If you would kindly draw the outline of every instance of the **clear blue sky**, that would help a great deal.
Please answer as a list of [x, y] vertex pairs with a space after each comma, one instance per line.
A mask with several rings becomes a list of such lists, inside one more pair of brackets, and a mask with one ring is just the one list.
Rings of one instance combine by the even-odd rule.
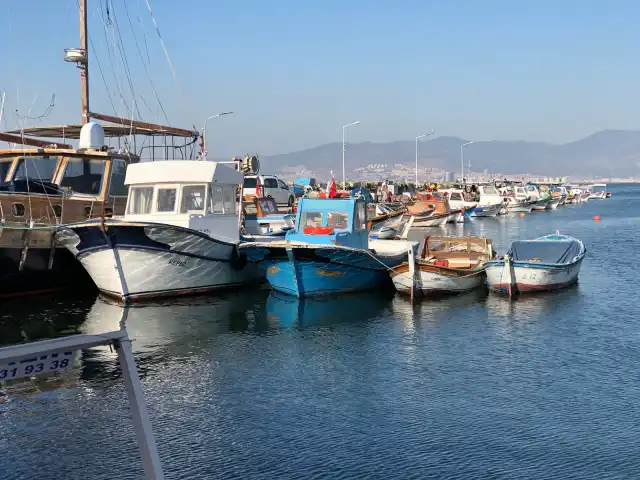
[[[639, 99], [640, 7], [636, 1], [555, 0], [524, 1], [502, 0], [377, 1], [209, 0], [149, 0], [185, 94], [182, 102], [144, 0], [126, 0], [133, 27], [155, 87], [173, 126], [202, 125], [205, 116], [231, 109], [236, 114], [208, 122], [210, 149], [213, 154], [281, 153], [341, 140], [341, 125], [357, 120], [363, 123], [349, 130], [349, 142], [406, 140], [435, 128], [437, 135], [454, 135], [473, 140], [535, 140], [555, 142], [571, 141], [602, 129], [640, 129]], [[56, 93], [56, 106], [49, 118], [28, 125], [79, 122], [78, 70], [62, 61], [63, 48], [79, 46], [77, 0], [1, 0], [0, 5], [0, 35], [3, 47], [0, 71], [0, 89], [7, 93], [7, 120], [12, 128], [16, 124], [15, 109], [35, 117], [44, 111], [52, 94]], [[110, 0], [112, 25], [104, 28], [105, 0], [89, 0], [90, 33], [119, 113], [124, 113], [114, 76], [120, 80], [127, 102], [132, 98], [118, 51], [110, 64], [107, 47], [115, 49], [113, 21], [118, 22], [142, 119], [163, 122], [129, 26], [124, 0]], [[113, 114], [104, 83], [94, 60], [91, 73], [92, 110]]]

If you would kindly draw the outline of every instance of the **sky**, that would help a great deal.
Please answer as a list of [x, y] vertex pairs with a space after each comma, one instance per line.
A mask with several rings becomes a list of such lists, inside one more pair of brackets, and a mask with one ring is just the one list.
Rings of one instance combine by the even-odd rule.
[[[90, 59], [91, 111], [128, 116], [135, 97], [134, 118], [181, 127], [203, 127], [204, 118], [226, 110], [234, 113], [207, 122], [208, 150], [218, 156], [286, 153], [342, 140], [342, 125], [359, 120], [361, 124], [348, 128], [348, 142], [411, 140], [434, 129], [437, 135], [457, 136], [469, 140], [521, 140], [560, 143], [573, 141], [603, 129], [640, 129], [639, 88], [640, 9], [634, 0], [577, 0], [522, 2], [510, 0], [390, 0], [310, 1], [276, 0], [148, 0], [179, 82], [177, 86], [144, 0], [88, 0]], [[6, 93], [2, 128], [80, 122], [79, 74], [74, 65], [63, 62], [63, 48], [78, 47], [78, 0], [0, 0], [0, 38], [3, 48], [0, 70], [0, 92]], [[55, 106], [46, 118], [39, 118], [55, 94]]]

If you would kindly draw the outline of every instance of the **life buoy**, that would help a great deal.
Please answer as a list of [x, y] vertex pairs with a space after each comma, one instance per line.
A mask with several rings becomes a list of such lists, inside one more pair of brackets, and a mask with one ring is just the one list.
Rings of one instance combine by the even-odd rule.
[[334, 228], [330, 227], [326, 227], [318, 226], [315, 227], [311, 226], [307, 226], [309, 227], [304, 227], [303, 232], [304, 234], [311, 235], [330, 235], [334, 233]]
[[246, 266], [248, 259], [246, 253], [238, 253], [237, 249], [234, 248], [231, 254], [231, 257], [229, 262], [231, 266], [234, 270], [242, 270]]

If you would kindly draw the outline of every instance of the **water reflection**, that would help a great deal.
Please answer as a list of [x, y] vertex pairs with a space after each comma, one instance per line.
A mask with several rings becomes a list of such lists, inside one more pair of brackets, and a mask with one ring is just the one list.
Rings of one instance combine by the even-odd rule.
[[542, 292], [510, 298], [504, 295], [492, 294], [488, 296], [485, 304], [490, 318], [501, 318], [510, 320], [523, 319], [537, 319], [544, 315], [553, 315], [563, 310], [565, 310], [569, 303], [575, 303], [579, 294], [579, 285], [577, 284], [568, 288], [556, 291]]
[[390, 304], [394, 294], [383, 293], [362, 293], [320, 298], [299, 299], [272, 291], [266, 302], [266, 310], [269, 327], [278, 328], [321, 326], [367, 320], [381, 315]]

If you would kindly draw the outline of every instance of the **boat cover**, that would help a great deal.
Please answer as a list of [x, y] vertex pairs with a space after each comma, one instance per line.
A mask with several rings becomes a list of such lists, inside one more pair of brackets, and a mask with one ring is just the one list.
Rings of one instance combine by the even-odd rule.
[[533, 240], [531, 241], [519, 241], [513, 242], [510, 252], [512, 256], [513, 261], [520, 262], [531, 262], [547, 264], [563, 264], [570, 263], [581, 251], [581, 247], [579, 241], [548, 241], [550, 240], [540, 241]]

